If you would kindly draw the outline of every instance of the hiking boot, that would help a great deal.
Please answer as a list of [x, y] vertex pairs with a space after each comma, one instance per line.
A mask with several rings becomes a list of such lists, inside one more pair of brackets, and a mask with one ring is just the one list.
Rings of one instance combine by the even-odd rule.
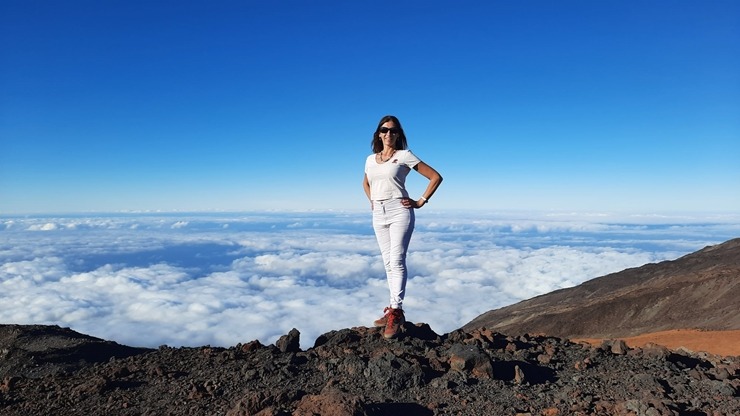
[[401, 326], [405, 323], [405, 319], [404, 314], [402, 309], [397, 309], [389, 308], [388, 307], [389, 311], [386, 315], [387, 321], [383, 335], [387, 339], [391, 339], [396, 337], [400, 331]]
[[389, 311], [391, 311], [391, 307], [386, 307], [384, 310], [384, 316], [374, 321], [373, 325], [376, 327], [384, 327], [387, 325], [388, 315]]

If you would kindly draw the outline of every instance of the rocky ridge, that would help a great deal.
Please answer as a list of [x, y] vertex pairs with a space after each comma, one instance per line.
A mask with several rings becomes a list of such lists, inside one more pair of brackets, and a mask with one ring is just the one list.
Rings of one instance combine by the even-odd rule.
[[482, 314], [464, 326], [466, 330], [484, 327], [508, 334], [541, 333], [564, 338], [622, 338], [660, 331], [686, 329], [715, 330], [740, 330], [740, 239], [733, 239], [721, 244], [710, 246], [675, 260], [646, 265], [593, 279], [571, 288], [562, 289]]
[[300, 333], [295, 329], [270, 346], [253, 341], [226, 348], [174, 348], [165, 346], [152, 350], [130, 348], [57, 327], [0, 325], [0, 415], [223, 415], [232, 416], [325, 415], [652, 415], [740, 415], [740, 357], [723, 357], [687, 351], [671, 351], [656, 345], [631, 350], [622, 341], [610, 341], [596, 347], [553, 337], [524, 335], [512, 337], [483, 328], [438, 335], [428, 325], [406, 323], [401, 338], [385, 341], [379, 329], [362, 327], [333, 331], [320, 336], [313, 347], [304, 351], [299, 348]]

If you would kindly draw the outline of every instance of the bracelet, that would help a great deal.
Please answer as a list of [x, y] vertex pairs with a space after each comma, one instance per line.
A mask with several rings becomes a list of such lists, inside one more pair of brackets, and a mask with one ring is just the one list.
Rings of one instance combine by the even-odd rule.
[[428, 203], [428, 199], [423, 196], [419, 197], [423, 200], [424, 200], [425, 203]]

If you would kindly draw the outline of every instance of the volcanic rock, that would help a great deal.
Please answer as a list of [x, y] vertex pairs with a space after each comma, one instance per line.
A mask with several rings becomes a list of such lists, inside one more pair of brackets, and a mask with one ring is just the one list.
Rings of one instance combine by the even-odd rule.
[[[436, 335], [427, 324], [406, 323], [399, 339], [385, 340], [379, 328], [360, 327], [333, 331], [320, 336], [313, 347], [303, 351], [292, 347], [298, 331], [286, 335], [282, 348], [253, 341], [227, 348], [207, 347], [163, 347], [153, 350], [126, 347], [56, 327], [0, 325], [0, 351], [14, 351], [0, 357], [0, 415], [226, 415], [230, 416], [345, 415], [587, 415], [740, 415], [740, 357], [726, 357], [683, 351], [630, 349], [622, 344], [594, 346], [546, 336], [509, 336], [484, 328]], [[17, 352], [34, 345], [34, 354]]]

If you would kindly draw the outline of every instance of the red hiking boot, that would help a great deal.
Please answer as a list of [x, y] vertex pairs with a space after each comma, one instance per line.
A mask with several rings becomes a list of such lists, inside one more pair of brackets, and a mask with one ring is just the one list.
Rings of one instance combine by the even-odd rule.
[[388, 317], [388, 313], [392, 310], [389, 306], [384, 309], [384, 316], [374, 321], [373, 325], [376, 327], [385, 327], [387, 324]]
[[396, 337], [400, 331], [401, 326], [405, 323], [405, 317], [402, 309], [386, 308], [390, 311], [386, 315], [387, 321], [383, 335], [387, 339], [391, 339]]

